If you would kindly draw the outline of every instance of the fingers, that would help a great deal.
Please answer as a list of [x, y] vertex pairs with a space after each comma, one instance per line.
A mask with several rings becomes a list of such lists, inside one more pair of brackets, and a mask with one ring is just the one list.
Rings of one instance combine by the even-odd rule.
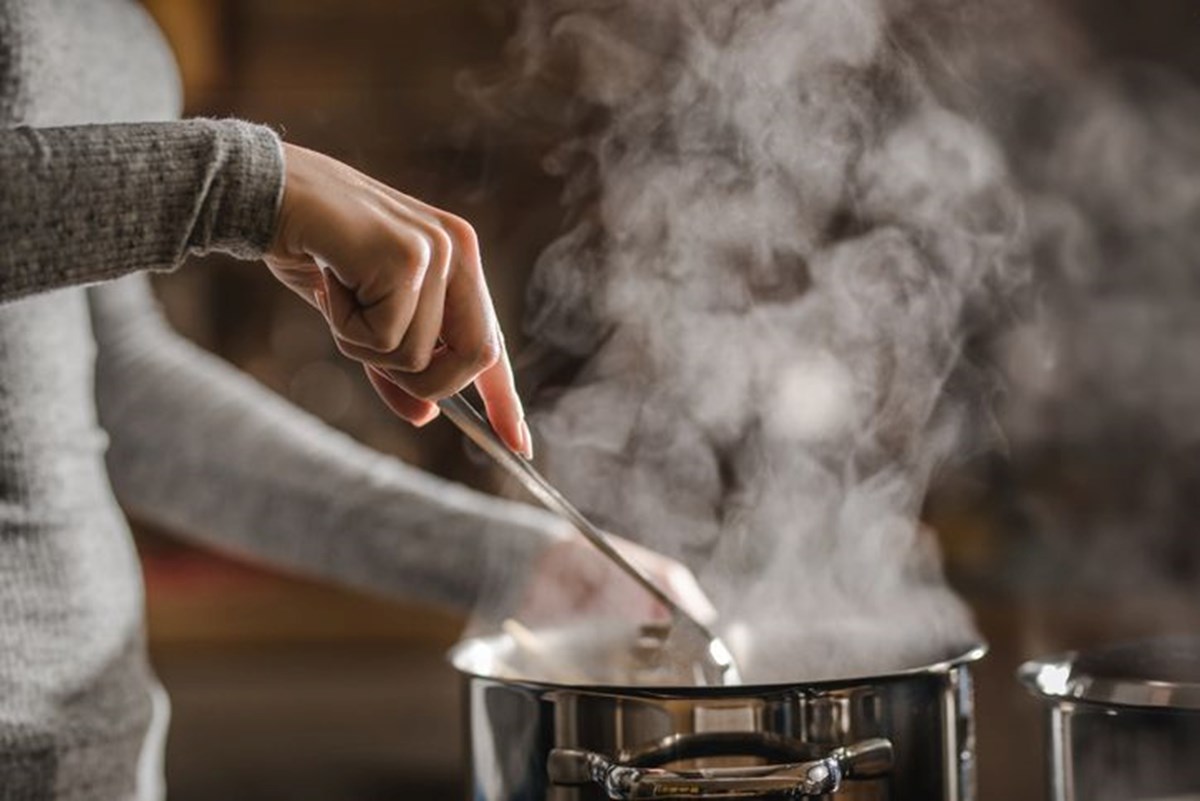
[[[335, 340], [341, 352], [349, 358], [384, 369], [407, 373], [418, 373], [428, 369], [437, 348], [442, 327], [449, 267], [449, 252], [445, 251], [428, 270], [409, 324], [398, 347], [385, 352], [350, 341], [338, 335], [335, 326]], [[330, 292], [340, 292], [340, 306], [330, 312], [343, 317], [348, 313], [348, 305], [353, 303], [349, 291], [339, 285]], [[339, 283], [335, 278], [329, 277], [332, 283]]]
[[487, 415], [493, 427], [509, 447], [529, 459], [533, 459], [533, 447], [531, 434], [524, 418], [524, 412], [517, 392], [510, 362], [506, 350], [502, 347], [500, 357], [497, 362], [480, 374], [475, 383], [486, 408]]
[[391, 372], [392, 378], [414, 395], [429, 400], [438, 400], [458, 392], [472, 382], [484, 371], [497, 363], [502, 352], [499, 332], [494, 323], [487, 329], [482, 329], [482, 323], [467, 323], [467, 328], [476, 329], [464, 334], [461, 330], [451, 336], [449, 328], [443, 328], [444, 347], [435, 351], [427, 369], [420, 373], [410, 374]]
[[[477, 240], [468, 223], [448, 216], [445, 229], [450, 233], [431, 250], [434, 261], [426, 271], [418, 302], [399, 346], [383, 353], [341, 336], [335, 336], [339, 349], [347, 356], [377, 369], [390, 383], [390, 406], [406, 419], [426, 419], [431, 405], [414, 406], [414, 401], [439, 401], [475, 380], [493, 427], [510, 448], [532, 459], [532, 441], [483, 275]], [[330, 273], [326, 271], [327, 315], [335, 332], [348, 331], [359, 317], [359, 297]]]
[[[446, 238], [433, 249], [435, 261], [427, 271], [416, 307], [400, 346], [386, 353], [337, 336], [339, 349], [349, 357], [385, 371], [392, 382], [415, 397], [433, 402], [460, 390], [473, 381], [477, 382], [491, 421], [502, 438], [515, 451], [531, 455], [531, 441], [499, 329], [483, 275], [476, 236], [467, 222], [445, 215]], [[357, 297], [333, 276], [327, 274], [331, 323], [336, 331], [344, 330], [357, 319]]]
[[383, 372], [369, 365], [364, 365], [364, 369], [369, 380], [378, 395], [393, 412], [417, 427], [423, 427], [438, 416], [439, 411], [436, 405], [428, 401], [415, 398], [389, 380]]
[[417, 307], [407, 332], [398, 349], [390, 355], [388, 366], [404, 372], [420, 373], [429, 367], [439, 343], [443, 325], [445, 302], [449, 272], [448, 258], [446, 263], [430, 271], [423, 285]]
[[330, 302], [330, 324], [335, 335], [344, 343], [378, 353], [390, 353], [399, 348], [409, 328], [417, 308], [422, 286], [432, 263], [448, 261], [449, 255], [434, 235], [418, 228], [406, 231], [387, 230], [375, 235], [386, 241], [380, 245], [358, 249], [322, 269]]
[[448, 215], [444, 223], [454, 245], [454, 268], [446, 286], [441, 336], [444, 347], [436, 351], [426, 370], [409, 376], [393, 376], [410, 392], [420, 397], [433, 400], [448, 396], [460, 390], [498, 362], [504, 354], [503, 344], [484, 278], [477, 240], [474, 231], [466, 222]]
[[530, 440], [484, 277], [476, 234], [466, 221], [402, 194], [324, 155], [285, 145], [285, 188], [278, 224], [265, 258], [276, 277], [311, 303], [320, 307], [343, 354], [373, 367], [372, 383], [387, 404], [407, 419], [427, 420], [435, 413], [433, 403], [477, 380], [493, 426], [511, 448], [529, 454]]

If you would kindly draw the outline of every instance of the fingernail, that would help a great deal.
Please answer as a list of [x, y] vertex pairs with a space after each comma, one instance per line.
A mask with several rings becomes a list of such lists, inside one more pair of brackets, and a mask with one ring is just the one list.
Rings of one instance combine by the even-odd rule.
[[324, 288], [319, 288], [314, 290], [314, 297], [321, 312], [327, 319], [329, 315], [328, 308], [328, 302]]
[[526, 459], [533, 459], [533, 448], [531, 432], [526, 421], [522, 420], [520, 424], [520, 429], [522, 448], [522, 452]]

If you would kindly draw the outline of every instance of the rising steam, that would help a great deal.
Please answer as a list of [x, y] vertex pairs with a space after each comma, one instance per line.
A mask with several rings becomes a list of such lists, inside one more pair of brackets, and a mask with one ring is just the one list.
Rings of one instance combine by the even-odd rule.
[[1024, 247], [1033, 268], [1033, 280], [1006, 303], [1016, 313], [985, 338], [988, 360], [1002, 369], [1004, 390], [993, 407], [1005, 437], [1005, 453], [972, 479], [989, 486], [988, 513], [1003, 520], [1012, 553], [1026, 556], [991, 564], [1023, 591], [1121, 594], [1194, 605], [1200, 573], [1200, 538], [1194, 534], [1200, 475], [1200, 291], [1196, 272], [1200, 243], [1200, 106], [1192, 47], [1171, 48], [1173, 10], [1190, 15], [1187, 4], [1153, 3], [1136, 23], [1114, 6], [1021, 0], [1011, 2], [916, 0], [908, 27], [936, 39], [939, 57], [926, 73], [940, 95], [979, 109], [1003, 152], [1024, 207]]
[[927, 660], [974, 638], [970, 616], [943, 582], [936, 545], [917, 521], [931, 481], [948, 459], [1000, 442], [1004, 456], [983, 480], [1012, 498], [1003, 513], [1017, 536], [1038, 538], [1045, 568], [1021, 567], [1022, 580], [1111, 587], [1116, 576], [1136, 586], [1161, 586], [1165, 576], [1194, 591], [1200, 560], [1194, 524], [1200, 477], [1200, 305], [1194, 269], [1200, 241], [1200, 92], [1162, 70], [1115, 64], [1094, 49], [1083, 29], [1043, 0], [764, 0], [532, 1], [524, 5], [512, 46], [514, 78], [481, 94], [495, 115], [556, 145], [546, 163], [564, 182], [569, 229], [543, 253], [532, 282], [530, 332], [539, 342], [575, 361], [570, 380], [543, 388], [535, 426], [547, 470], [569, 495], [611, 528], [681, 558], [702, 573], [751, 678], [791, 680], [888, 669]]
[[898, 668], [943, 656], [975, 639], [969, 614], [943, 583], [936, 545], [917, 520], [931, 474], [957, 448], [964, 417], [962, 395], [973, 383], [961, 365], [968, 318], [1021, 281], [1024, 272], [1013, 248], [1023, 220], [1002, 153], [977, 123], [939, 102], [884, 4], [858, 0], [589, 2], [585, 0], [541, 0], [525, 7], [515, 43], [519, 80], [489, 95], [495, 111], [558, 126], [566, 135], [549, 163], [563, 178], [572, 227], [547, 249], [534, 270], [531, 334], [583, 364], [569, 385], [550, 395], [534, 422], [548, 472], [574, 500], [610, 527], [694, 565], [712, 593], [751, 680], [794, 680]]

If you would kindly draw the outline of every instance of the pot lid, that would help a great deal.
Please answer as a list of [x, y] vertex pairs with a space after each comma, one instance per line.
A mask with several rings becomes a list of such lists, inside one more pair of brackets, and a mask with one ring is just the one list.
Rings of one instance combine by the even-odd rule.
[[1125, 643], [1094, 650], [1068, 653], [1027, 662], [1018, 670], [1018, 676], [1028, 689], [1044, 697], [1120, 706], [1200, 710], [1200, 638], [1182, 636]]

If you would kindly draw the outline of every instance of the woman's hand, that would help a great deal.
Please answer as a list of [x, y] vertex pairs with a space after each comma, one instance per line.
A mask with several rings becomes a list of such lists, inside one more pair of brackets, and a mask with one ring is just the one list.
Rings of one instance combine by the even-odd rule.
[[274, 276], [323, 313], [341, 352], [365, 366], [373, 385], [394, 412], [418, 426], [438, 416], [435, 402], [475, 382], [494, 428], [512, 449], [530, 455], [530, 437], [483, 272], [478, 243], [473, 229], [464, 220], [405, 195], [327, 156], [285, 144], [285, 192], [275, 237], [265, 259]]
[[[605, 558], [579, 535], [573, 534], [551, 545], [542, 554], [532, 569], [517, 618], [529, 626], [551, 625], [589, 617], [616, 617], [645, 622], [662, 622], [669, 619], [668, 611], [631, 578]], [[689, 569], [679, 562], [622, 538], [609, 535], [609, 541], [628, 560], [640, 568], [682, 608], [698, 620], [707, 623], [716, 619], [716, 611]]]

